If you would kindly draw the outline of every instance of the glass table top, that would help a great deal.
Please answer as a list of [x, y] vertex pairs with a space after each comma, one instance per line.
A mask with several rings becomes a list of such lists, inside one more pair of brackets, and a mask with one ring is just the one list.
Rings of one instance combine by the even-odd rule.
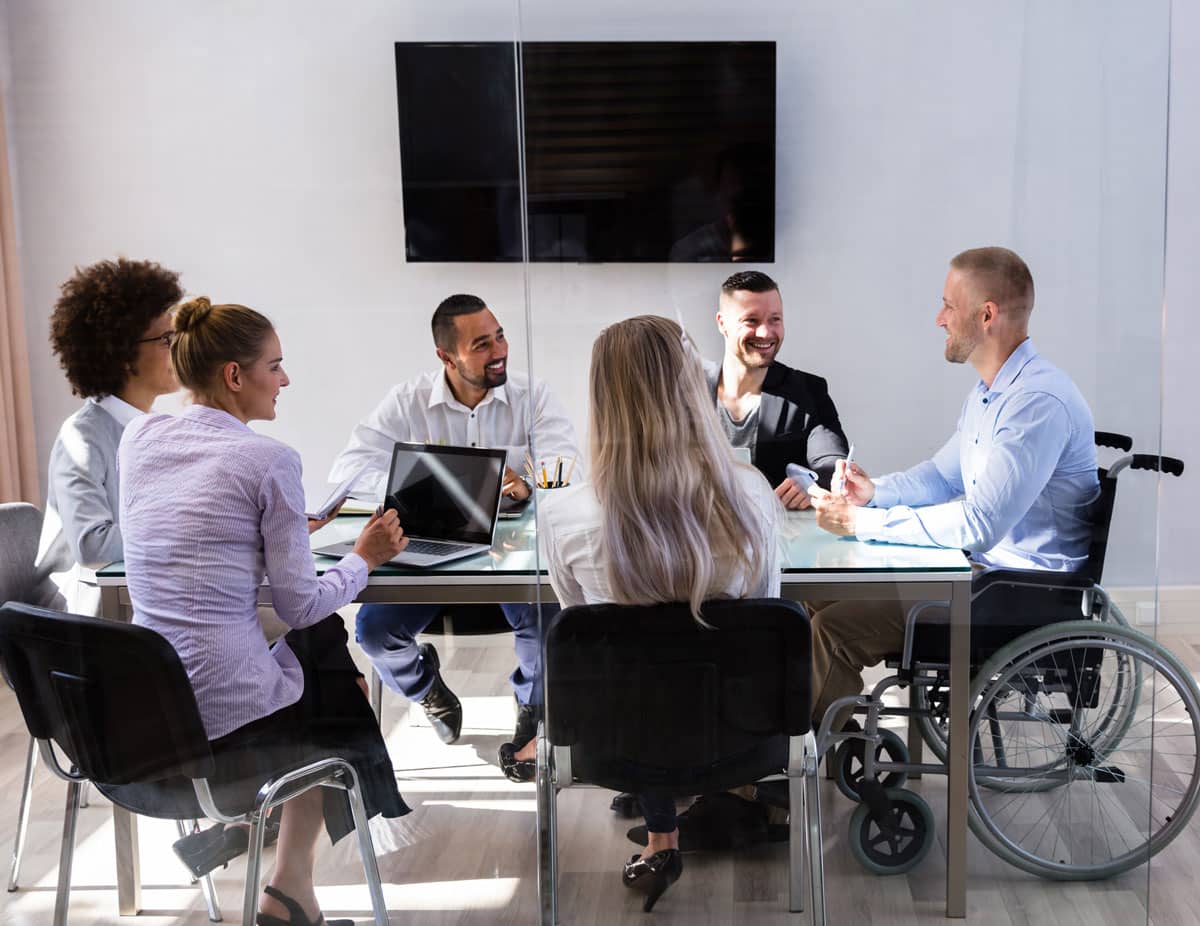
[[[970, 564], [960, 550], [863, 542], [855, 539], [836, 537], [819, 528], [812, 511], [788, 512], [781, 529], [780, 540], [784, 575], [812, 573], [970, 573]], [[525, 576], [537, 574], [539, 562], [536, 552], [538, 537], [532, 512], [528, 511], [519, 518], [498, 521], [492, 549], [488, 552], [450, 562], [431, 569], [418, 569], [387, 564], [374, 571], [373, 576], [427, 575], [434, 573], [468, 576], [493, 575]], [[313, 535], [312, 546], [317, 547], [355, 539], [367, 520], [362, 515], [342, 515]], [[101, 581], [124, 578], [124, 563], [117, 562], [97, 570], [96, 576]], [[335, 558], [313, 554], [318, 574], [335, 562]]]

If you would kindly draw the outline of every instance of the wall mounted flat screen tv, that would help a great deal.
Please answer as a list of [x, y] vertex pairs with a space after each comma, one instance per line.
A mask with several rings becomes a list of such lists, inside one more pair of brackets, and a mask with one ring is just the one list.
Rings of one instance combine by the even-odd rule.
[[[625, 262], [774, 261], [776, 56], [774, 42], [527, 42], [518, 47], [511, 43], [395, 43], [406, 256], [409, 261], [519, 261], [522, 257], [523, 206], [527, 209], [529, 254], [536, 261]], [[523, 116], [527, 201], [521, 197], [520, 124]], [[519, 113], [518, 92], [523, 92], [524, 111]]]

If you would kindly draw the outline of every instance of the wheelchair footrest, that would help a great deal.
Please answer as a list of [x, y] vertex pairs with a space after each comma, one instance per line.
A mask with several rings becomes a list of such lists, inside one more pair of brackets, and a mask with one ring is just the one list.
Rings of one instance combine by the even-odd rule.
[[1074, 711], [1070, 708], [1053, 708], [1048, 711], [1049, 719], [1053, 722], [1063, 725], [1067, 725], [1071, 723], [1074, 718]]

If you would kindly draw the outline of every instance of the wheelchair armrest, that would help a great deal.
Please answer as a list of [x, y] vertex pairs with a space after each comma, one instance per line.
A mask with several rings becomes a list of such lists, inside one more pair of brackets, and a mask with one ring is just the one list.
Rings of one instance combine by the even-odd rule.
[[911, 672], [913, 649], [916, 625], [920, 623], [945, 624], [949, 622], [949, 614], [950, 602], [947, 600], [924, 601], [913, 606], [907, 613], [904, 642], [901, 655], [900, 666], [902, 672], [907, 673]]
[[1001, 585], [1033, 588], [1046, 590], [1057, 589], [1065, 591], [1078, 590], [1082, 592], [1093, 587], [1094, 583], [1091, 578], [1081, 573], [1041, 570], [1031, 570], [1008, 568], [992, 568], [981, 572], [972, 579], [972, 599], [973, 603], [990, 590]]

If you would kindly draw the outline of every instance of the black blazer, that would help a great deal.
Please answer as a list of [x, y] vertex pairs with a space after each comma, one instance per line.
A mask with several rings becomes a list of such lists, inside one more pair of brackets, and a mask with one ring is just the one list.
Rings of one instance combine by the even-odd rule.
[[[825, 379], [774, 361], [768, 369], [763, 385], [756, 440], [755, 465], [775, 488], [786, 478], [785, 464], [793, 462], [808, 466], [819, 474], [819, 484], [828, 489], [836, 460], [846, 456], [848, 443]], [[710, 389], [715, 392], [721, 369], [720, 365], [706, 362], [704, 366]]]

